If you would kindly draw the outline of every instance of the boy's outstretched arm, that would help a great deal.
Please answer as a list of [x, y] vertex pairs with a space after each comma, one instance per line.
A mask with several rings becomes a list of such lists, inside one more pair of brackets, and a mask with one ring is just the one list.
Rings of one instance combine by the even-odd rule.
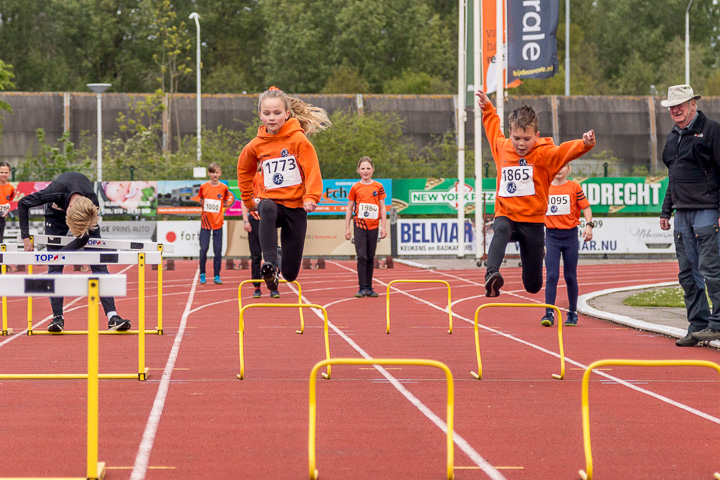
[[492, 104], [490, 100], [484, 91], [480, 90], [476, 94], [478, 104], [481, 108], [488, 104]]

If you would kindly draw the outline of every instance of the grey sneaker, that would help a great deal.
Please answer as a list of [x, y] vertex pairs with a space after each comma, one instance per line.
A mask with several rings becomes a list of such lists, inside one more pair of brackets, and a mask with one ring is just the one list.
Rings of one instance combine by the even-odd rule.
[[375, 289], [371, 288], [369, 288], [365, 290], [365, 296], [374, 298], [378, 297], [378, 293], [373, 290]]
[[578, 322], [578, 317], [576, 312], [568, 312], [568, 314], [564, 323], [564, 326], [576, 326]]
[[253, 298], [261, 298], [262, 294], [262, 293], [260, 288], [256, 288], [253, 294]]
[[701, 341], [707, 341], [720, 340], [720, 330], [710, 329], [712, 328], [707, 328], [697, 332], [692, 333], [692, 335], [696, 340]]
[[686, 336], [680, 339], [676, 340], [676, 346], [683, 347], [692, 347], [698, 344], [700, 341], [695, 338], [694, 337], [692, 333], [688, 333]]
[[118, 315], [114, 315], [108, 322], [108, 330], [123, 331], [128, 331], [131, 327], [131, 322], [122, 318]]
[[498, 297], [500, 294], [500, 289], [504, 284], [504, 280], [502, 276], [499, 271], [495, 270], [488, 270], [485, 276], [485, 281], [486, 297]]
[[52, 322], [48, 325], [47, 330], [47, 331], [51, 332], [55, 332], [58, 333], [63, 331], [64, 329], [64, 318], [62, 315], [58, 315], [53, 318]]
[[542, 317], [541, 321], [541, 325], [544, 326], [549, 327], [554, 325], [554, 313], [552, 312], [546, 312], [546, 314]]

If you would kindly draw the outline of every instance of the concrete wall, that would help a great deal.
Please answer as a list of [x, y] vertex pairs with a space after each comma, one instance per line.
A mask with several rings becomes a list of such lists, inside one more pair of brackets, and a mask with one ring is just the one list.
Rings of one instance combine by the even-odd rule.
[[[628, 165], [646, 165], [652, 174], [664, 174], [661, 156], [665, 138], [673, 124], [666, 109], [661, 107], [659, 97], [564, 96], [509, 96], [505, 108], [507, 113], [524, 103], [532, 105], [539, 111], [541, 135], [554, 137], [556, 142], [579, 138], [587, 130], [594, 129], [598, 140], [596, 152], [606, 151]], [[95, 93], [57, 93], [0, 92], [0, 99], [10, 104], [15, 112], [2, 112], [3, 131], [0, 146], [0, 160], [16, 163], [31, 149], [36, 150], [35, 129], [44, 128], [48, 142], [55, 142], [66, 130], [70, 130], [72, 140], [78, 142], [81, 132], [87, 132], [94, 157], [96, 144], [97, 99]], [[339, 109], [369, 112], [395, 112], [405, 118], [404, 132], [419, 148], [430, 143], [439, 136], [455, 129], [454, 97], [449, 95], [361, 95], [299, 95], [303, 100], [332, 112]], [[202, 95], [202, 121], [205, 128], [214, 129], [218, 126], [238, 130], [256, 118], [257, 95], [228, 94], [224, 95]], [[178, 126], [181, 135], [194, 135], [196, 131], [195, 94], [178, 94], [174, 100], [174, 113], [166, 119], [165, 128], [169, 138], [176, 136]], [[143, 94], [106, 93], [102, 97], [103, 137], [108, 138], [119, 132], [116, 120], [119, 113], [129, 114], [131, 105], [147, 96]], [[699, 108], [712, 118], [720, 118], [720, 96], [700, 99]], [[474, 146], [473, 111], [468, 108], [466, 128], [468, 150]]]

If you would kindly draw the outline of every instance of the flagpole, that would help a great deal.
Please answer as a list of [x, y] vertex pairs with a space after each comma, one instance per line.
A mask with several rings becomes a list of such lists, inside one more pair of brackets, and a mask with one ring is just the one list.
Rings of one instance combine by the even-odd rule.
[[458, 44], [458, 89], [457, 112], [457, 123], [458, 169], [458, 181], [456, 190], [457, 194], [457, 215], [458, 247], [457, 256], [461, 259], [464, 255], [464, 192], [465, 176], [464, 172], [465, 168], [465, 144], [466, 88], [465, 54], [466, 56], [465, 41], [466, 34], [465, 25], [465, 4], [464, 0], [459, 0]]
[[496, 71], [497, 75], [496, 105], [497, 113], [499, 117], [501, 133], [504, 133], [504, 81], [505, 77], [504, 73], [505, 67], [504, 44], [504, 8], [505, 2], [502, 0], [496, 0], [496, 59], [497, 67]]
[[[476, 262], [480, 260], [485, 249], [484, 220], [484, 207], [482, 185], [483, 181], [482, 172], [482, 113], [475, 96], [473, 97], [474, 113], [474, 120], [475, 162], [474, 166], [475, 178], [475, 209], [474, 213], [475, 227], [475, 256]], [[484, 84], [482, 73], [482, 50], [481, 37], [482, 23], [481, 16], [482, 0], [472, 0], [474, 4], [473, 15], [473, 29], [474, 63], [473, 81], [475, 93], [482, 89]]]

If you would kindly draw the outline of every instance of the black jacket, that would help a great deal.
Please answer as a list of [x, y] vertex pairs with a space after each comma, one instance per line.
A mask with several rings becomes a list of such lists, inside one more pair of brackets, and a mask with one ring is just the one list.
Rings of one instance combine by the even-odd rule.
[[65, 220], [68, 201], [73, 194], [77, 193], [91, 200], [99, 208], [98, 198], [93, 188], [93, 184], [85, 175], [75, 172], [67, 172], [61, 174], [49, 185], [45, 189], [23, 197], [18, 203], [18, 210], [21, 238], [29, 238], [29, 208], [45, 205], [45, 217], [53, 217], [64, 222]]
[[669, 182], [662, 208], [660, 218], [670, 218], [674, 209], [720, 209], [720, 123], [705, 116], [702, 111], [697, 111], [697, 117], [691, 127], [681, 134], [674, 127], [667, 138], [662, 158], [668, 169]]

